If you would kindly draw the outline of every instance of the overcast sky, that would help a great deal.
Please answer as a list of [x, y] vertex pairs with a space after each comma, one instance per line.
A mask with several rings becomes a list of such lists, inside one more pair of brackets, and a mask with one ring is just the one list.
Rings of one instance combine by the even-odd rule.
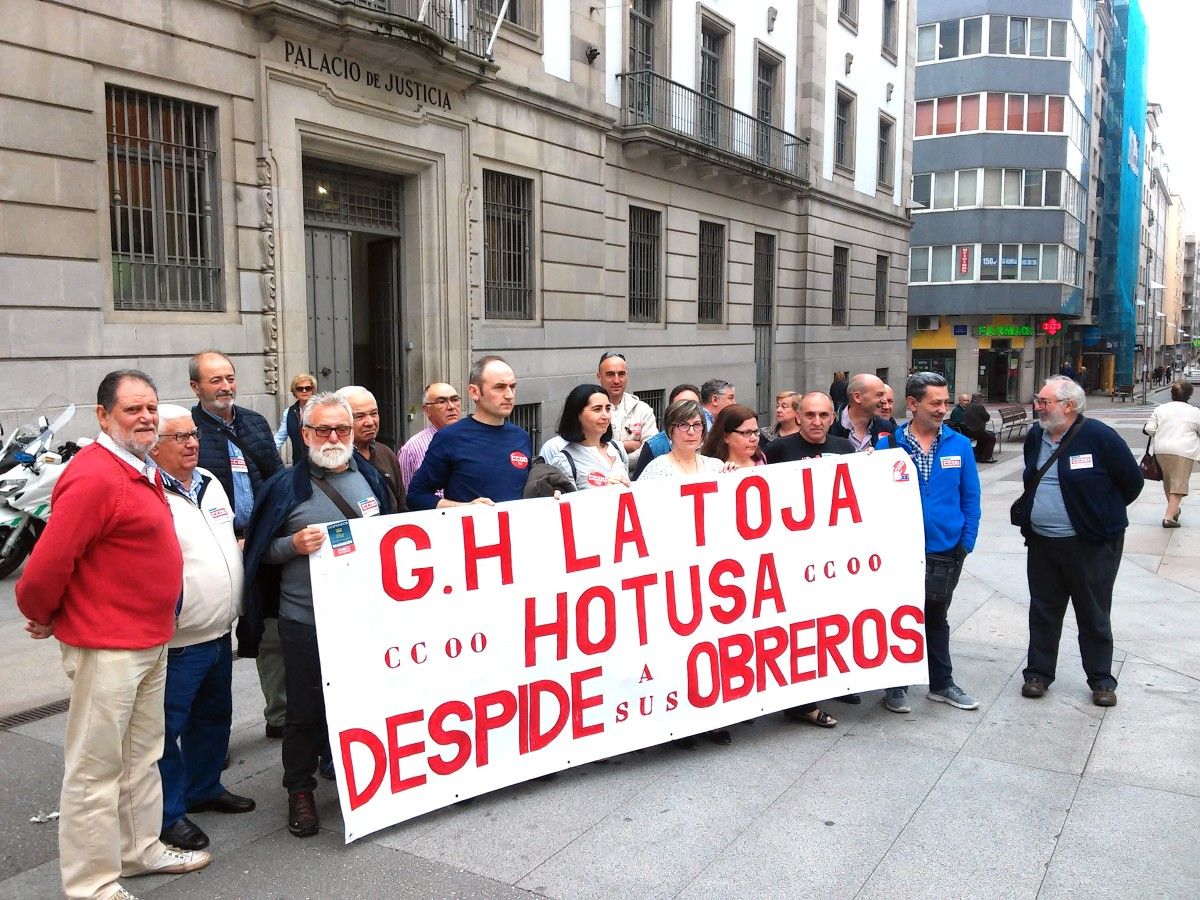
[[1148, 31], [1148, 100], [1163, 105], [1160, 135], [1169, 165], [1168, 184], [1171, 191], [1182, 195], [1185, 212], [1184, 230], [1190, 234], [1200, 230], [1200, 104], [1196, 92], [1200, 84], [1200, 3], [1195, 0], [1141, 0]]

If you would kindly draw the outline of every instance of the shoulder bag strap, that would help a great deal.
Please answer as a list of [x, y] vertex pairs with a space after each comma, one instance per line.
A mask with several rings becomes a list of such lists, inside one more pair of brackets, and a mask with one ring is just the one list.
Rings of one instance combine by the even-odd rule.
[[1036, 473], [1034, 479], [1029, 488], [1025, 493], [1030, 496], [1035, 493], [1038, 485], [1043, 476], [1072, 441], [1082, 424], [1082, 419], [1078, 419], [1073, 425], [1063, 440], [1047, 460]]
[[318, 478], [310, 475], [311, 482], [327, 496], [344, 515], [349, 519], [361, 517], [361, 511], [355, 508], [348, 503], [344, 497], [327, 483], [325, 479]]

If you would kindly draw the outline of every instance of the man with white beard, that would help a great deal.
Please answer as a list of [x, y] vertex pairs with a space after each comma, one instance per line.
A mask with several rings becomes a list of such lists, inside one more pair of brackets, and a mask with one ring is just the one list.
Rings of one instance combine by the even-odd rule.
[[263, 617], [277, 615], [284, 662], [287, 705], [282, 748], [283, 784], [289, 795], [288, 829], [297, 838], [316, 834], [320, 827], [313, 796], [319, 755], [325, 745], [326, 723], [308, 557], [326, 541], [328, 528], [318, 524], [392, 513], [389, 489], [373, 467], [357, 465], [353, 453], [352, 411], [347, 399], [334, 393], [319, 393], [310, 400], [302, 412], [302, 438], [309, 452], [291, 468], [277, 473], [264, 486], [245, 534], [246, 583], [245, 612], [238, 625], [239, 656], [255, 656], [263, 631]]

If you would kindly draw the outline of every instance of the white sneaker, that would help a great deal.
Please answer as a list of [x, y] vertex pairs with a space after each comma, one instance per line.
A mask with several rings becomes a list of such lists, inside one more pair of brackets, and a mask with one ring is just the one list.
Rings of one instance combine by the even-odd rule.
[[156, 874], [182, 874], [203, 869], [211, 863], [212, 857], [208, 851], [204, 850], [185, 851], [166, 844], [164, 851], [154, 863], [138, 873], [134, 877]]

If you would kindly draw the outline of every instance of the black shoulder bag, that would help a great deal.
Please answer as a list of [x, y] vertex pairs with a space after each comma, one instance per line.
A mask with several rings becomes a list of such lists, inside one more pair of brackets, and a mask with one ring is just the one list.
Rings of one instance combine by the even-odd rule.
[[327, 483], [324, 479], [310, 476], [311, 482], [326, 495], [347, 518], [347, 520], [363, 516], [361, 511], [352, 506], [339, 492]]
[[1078, 418], [1062, 441], [1056, 449], [1036, 473], [1031, 485], [1014, 501], [1010, 508], [1010, 523], [1018, 528], [1022, 527], [1026, 518], [1026, 507], [1032, 500], [1042, 477], [1063, 453], [1078, 431], [1082, 423], [1082, 418]]

